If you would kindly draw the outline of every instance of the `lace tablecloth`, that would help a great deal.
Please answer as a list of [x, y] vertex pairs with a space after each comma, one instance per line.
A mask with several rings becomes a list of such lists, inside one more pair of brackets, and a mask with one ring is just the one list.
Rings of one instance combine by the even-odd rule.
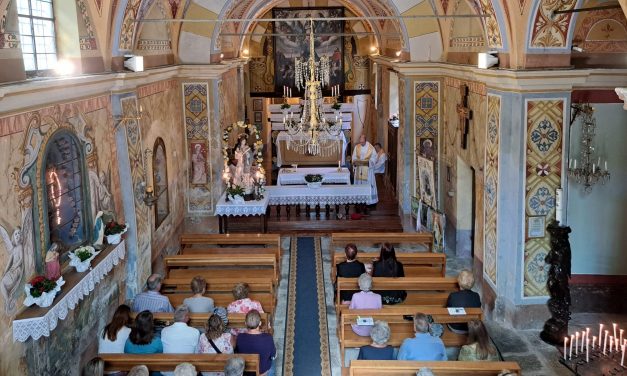
[[262, 200], [245, 201], [244, 203], [235, 203], [231, 201], [226, 201], [226, 194], [224, 192], [216, 206], [215, 215], [220, 216], [246, 216], [265, 215], [269, 200], [267, 192]]
[[314, 168], [282, 168], [279, 172], [277, 181], [277, 185], [283, 185], [306, 184], [305, 175], [310, 174], [319, 174], [323, 176], [323, 183], [332, 184], [345, 184], [350, 185], [350, 173], [348, 168], [342, 168], [341, 172], [335, 167], [318, 167]]
[[306, 186], [266, 186], [266, 192], [269, 197], [269, 205], [326, 205], [365, 204], [370, 199], [370, 185], [343, 185], [323, 186], [317, 188], [310, 188]]
[[65, 320], [69, 311], [74, 309], [80, 300], [94, 290], [95, 286], [120, 262], [118, 261], [125, 258], [125, 243], [123, 240], [103, 259], [97, 264], [66, 294], [52, 305], [43, 316], [21, 319], [16, 318], [13, 322], [13, 337], [14, 341], [24, 342], [30, 337], [36, 340], [43, 336], [48, 337], [58, 324], [58, 320]]

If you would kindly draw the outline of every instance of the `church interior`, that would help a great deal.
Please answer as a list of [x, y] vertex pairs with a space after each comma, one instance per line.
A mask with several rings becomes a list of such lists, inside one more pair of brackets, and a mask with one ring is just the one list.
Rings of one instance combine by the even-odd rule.
[[[200, 371], [222, 371], [234, 355], [209, 352], [167, 350], [166, 332], [184, 316], [203, 341], [216, 314], [178, 310], [197, 291], [223, 310], [247, 373], [263, 375], [627, 375], [624, 357], [627, 344], [627, 258], [621, 244], [627, 244], [627, 170], [619, 167], [627, 158], [627, 76], [627, 0], [0, 0], [0, 271], [0, 375], [98, 375], [144, 365], [151, 371], [173, 371], [178, 363], [191, 363]], [[130, 354], [127, 347], [137, 336], [144, 309], [131, 310], [130, 335], [119, 354], [104, 353], [101, 343], [120, 305], [138, 307], [137, 297], [150, 293], [166, 297], [175, 311], [150, 313], [164, 349], [158, 354]], [[272, 334], [275, 351], [270, 360], [242, 352], [245, 328]], [[405, 357], [413, 336], [428, 335], [444, 347], [443, 359]], [[362, 360], [362, 346], [375, 346], [384, 326], [396, 360]], [[461, 359], [467, 346], [485, 346], [475, 338], [475, 324], [487, 329], [489, 362]], [[231, 311], [231, 306], [249, 294], [262, 308], [255, 328], [249, 311]], [[481, 299], [478, 305], [450, 305], [452, 295], [466, 291]], [[379, 307], [354, 308], [357, 294], [380, 295]], [[348, 276], [340, 265], [354, 261], [365, 264], [358, 274]], [[396, 262], [393, 276], [378, 272], [389, 256]], [[198, 290], [193, 285], [198, 275], [204, 286]], [[350, 243], [360, 250], [351, 256]]]

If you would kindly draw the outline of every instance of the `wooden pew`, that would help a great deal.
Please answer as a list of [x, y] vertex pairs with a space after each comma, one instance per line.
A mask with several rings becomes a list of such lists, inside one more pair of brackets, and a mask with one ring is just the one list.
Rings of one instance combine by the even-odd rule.
[[[184, 254], [180, 255], [166, 256], [163, 259], [167, 278], [187, 278], [190, 271], [196, 275], [203, 275], [203, 272], [209, 272], [209, 274], [217, 276], [225, 276], [225, 275], [246, 277], [249, 276], [272, 276], [274, 283], [277, 284], [279, 279], [279, 274], [277, 261], [274, 255], [253, 254], [241, 255], [205, 255]], [[183, 269], [182, 273], [179, 269]]]
[[236, 256], [251, 254], [257, 254], [274, 255], [277, 261], [277, 267], [279, 267], [281, 263], [281, 249], [276, 247], [261, 248], [259, 247], [209, 247], [205, 246], [199, 247], [186, 247], [181, 249], [181, 254], [211, 255], [218, 255], [222, 256], [227, 255], [238, 255]]
[[259, 354], [99, 354], [97, 355], [105, 361], [105, 371], [129, 371], [134, 365], [146, 365], [150, 371], [173, 371], [178, 364], [185, 362], [193, 364], [198, 372], [205, 371], [222, 372], [228, 359], [232, 357], [240, 357], [245, 360], [245, 372], [255, 372], [255, 375], [259, 375]]
[[458, 361], [438, 361], [434, 362], [412, 361], [382, 361], [360, 360], [352, 360], [349, 369], [348, 375], [353, 376], [377, 376], [381, 375], [392, 376], [415, 376], [417, 371], [422, 368], [427, 367], [431, 369], [436, 376], [496, 376], [504, 370], [508, 370], [513, 373], [521, 376], [521, 369], [517, 362]]
[[[456, 278], [444, 277], [406, 277], [396, 278], [374, 277], [372, 287], [372, 291], [391, 290], [407, 290], [407, 298], [403, 304], [424, 305], [438, 306], [442, 307], [445, 306], [449, 293], [460, 290]], [[339, 277], [337, 280], [336, 307], [340, 305], [340, 291], [359, 291], [358, 278], [347, 278]]]
[[[359, 347], [367, 345], [371, 343], [370, 337], [365, 337], [355, 334], [352, 329], [351, 324], [357, 324], [357, 317], [371, 317], [375, 320], [382, 320], [387, 322], [390, 327], [391, 334], [388, 344], [397, 347], [401, 345], [404, 339], [413, 337], [415, 332], [413, 324], [413, 320], [408, 320], [403, 317], [407, 315], [412, 317], [419, 312], [430, 315], [433, 317], [435, 323], [445, 324], [450, 323], [463, 323], [475, 320], [482, 320], [483, 316], [481, 308], [466, 308], [466, 315], [449, 315], [447, 308], [425, 306], [421, 307], [411, 306], [408, 307], [398, 306], [377, 310], [358, 310], [342, 309], [341, 314], [338, 321], [340, 330], [339, 337], [341, 352], [342, 365], [344, 365], [344, 352], [346, 347]], [[444, 332], [441, 338], [446, 346], [454, 346], [458, 347], [466, 344], [467, 336], [456, 334], [450, 331], [446, 325], [444, 325]]]
[[[269, 293], [250, 293], [249, 298], [260, 302], [264, 311], [268, 313], [273, 314], [276, 308], [276, 295]], [[206, 295], [214, 300], [214, 306], [221, 307], [226, 307], [235, 300], [230, 292], [229, 293], [215, 294], [208, 294]], [[183, 304], [184, 299], [190, 297], [192, 294], [172, 293], [164, 293], [163, 295], [167, 296], [173, 307]]]
[[[245, 320], [246, 314], [234, 313], [228, 313], [228, 328], [235, 329], [246, 329]], [[209, 313], [192, 313], [190, 316], [190, 320], [187, 325], [204, 330], [204, 328], [210, 315]], [[163, 323], [167, 326], [174, 322], [174, 313], [166, 313], [160, 312], [158, 313], [153, 313], [153, 317], [155, 322]], [[271, 316], [267, 313], [260, 313], [262, 326], [261, 325], [262, 330], [272, 334], [272, 326], [270, 323]], [[131, 316], [134, 320], [138, 313], [132, 311]]]
[[[404, 271], [406, 277], [445, 277], [446, 269], [446, 255], [442, 253], [421, 252], [413, 253], [399, 253], [396, 253], [397, 260], [402, 263]], [[346, 261], [345, 252], [332, 252], [332, 259], [331, 278], [334, 282], [336, 276], [337, 264]], [[376, 252], [358, 252], [357, 259], [363, 263], [372, 263], [374, 259], [378, 259], [380, 253]]]
[[180, 240], [181, 248], [190, 247], [196, 245], [200, 245], [204, 246], [211, 245], [216, 245], [220, 246], [225, 245], [237, 245], [256, 246], [264, 248], [276, 248], [281, 249], [280, 236], [279, 234], [201, 234], [190, 233], [186, 234], [182, 234]]
[[[205, 278], [208, 286], [205, 295], [210, 297], [215, 293], [219, 294], [230, 293], [235, 285], [245, 280], [249, 287], [250, 293], [255, 293], [262, 292], [275, 294], [275, 286], [271, 277], [259, 278], [254, 279], [240, 276], [230, 279], [217, 278], [211, 275], [210, 278]], [[162, 281], [161, 293], [186, 293], [192, 296], [191, 287], [191, 278], [169, 278]]]
[[433, 234], [429, 232], [405, 233], [345, 233], [332, 233], [331, 240], [331, 250], [342, 249], [349, 243], [353, 243], [359, 246], [374, 246], [379, 247], [386, 242], [390, 243], [400, 249], [399, 245], [406, 244], [424, 244], [430, 252], [433, 245]]

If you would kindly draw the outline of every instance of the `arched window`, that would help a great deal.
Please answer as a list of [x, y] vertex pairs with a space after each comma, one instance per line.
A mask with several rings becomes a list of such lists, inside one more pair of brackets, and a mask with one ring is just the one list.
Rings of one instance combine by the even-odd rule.
[[155, 228], [158, 228], [163, 221], [168, 216], [169, 212], [168, 183], [166, 151], [164, 141], [160, 137], [156, 139], [153, 150], [153, 176], [155, 188], [155, 193], [157, 200], [154, 206], [155, 208]]
[[85, 167], [84, 157], [78, 140], [71, 132], [63, 130], [53, 135], [47, 144], [43, 162], [44, 172], [44, 213], [48, 215], [44, 220], [47, 232], [47, 247], [54, 242], [60, 243], [64, 249], [68, 250], [84, 243], [89, 240], [90, 227], [89, 220], [89, 200], [84, 200], [89, 196], [86, 190]]
[[52, 0], [17, 0], [17, 6], [21, 46], [25, 70], [26, 72], [49, 70], [55, 68], [57, 61], [57, 55], [54, 18]]

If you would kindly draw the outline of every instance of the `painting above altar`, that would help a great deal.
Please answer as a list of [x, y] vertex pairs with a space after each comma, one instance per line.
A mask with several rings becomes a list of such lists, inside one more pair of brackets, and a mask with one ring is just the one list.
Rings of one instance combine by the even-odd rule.
[[290, 138], [301, 137], [304, 136], [291, 136], [286, 132], [282, 131], [277, 135], [275, 143], [277, 152], [276, 159], [276, 164], [279, 168], [283, 165], [324, 166], [328, 166], [332, 165], [337, 166], [339, 161], [341, 165], [345, 165], [345, 159], [347, 144], [346, 138], [342, 131], [336, 138], [336, 147], [327, 148], [323, 153], [315, 155], [304, 153], [296, 148], [290, 146]]

